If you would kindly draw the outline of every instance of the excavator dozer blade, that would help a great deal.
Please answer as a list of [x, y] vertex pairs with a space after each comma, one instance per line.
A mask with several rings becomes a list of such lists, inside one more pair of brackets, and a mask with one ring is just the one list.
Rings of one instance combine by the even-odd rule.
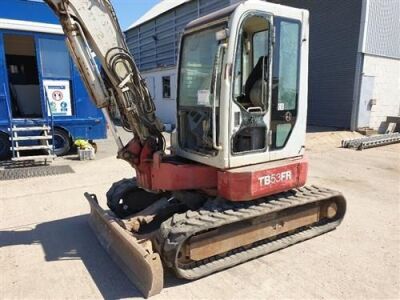
[[149, 249], [149, 245], [140, 241], [118, 224], [115, 218], [109, 214], [99, 206], [96, 196], [92, 194], [85, 193], [85, 196], [90, 204], [91, 210], [89, 219], [89, 223], [101, 244], [109, 254], [113, 260], [124, 272], [131, 281], [146, 298], [160, 293], [163, 287], [163, 269], [161, 260], [159, 254]]

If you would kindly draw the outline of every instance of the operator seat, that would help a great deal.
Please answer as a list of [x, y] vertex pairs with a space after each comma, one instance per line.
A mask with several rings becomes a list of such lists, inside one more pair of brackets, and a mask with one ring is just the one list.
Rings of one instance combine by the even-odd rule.
[[265, 124], [259, 111], [255, 112], [257, 116], [253, 116], [253, 112], [248, 109], [257, 107], [264, 111], [265, 107], [262, 96], [262, 80], [263, 64], [265, 56], [261, 56], [256, 65], [251, 72], [245, 84], [243, 98], [246, 102], [250, 102], [250, 106], [246, 107], [248, 111], [245, 113], [247, 119], [252, 119], [253, 121], [241, 127], [239, 131], [235, 134], [233, 142], [233, 151], [237, 153], [249, 151], [256, 151], [265, 148], [266, 144], [265, 134], [266, 130]]
[[265, 58], [266, 60], [266, 56], [261, 56], [258, 61], [256, 65], [251, 72], [246, 82], [244, 91], [246, 99], [251, 103], [253, 107], [259, 107], [264, 108], [264, 105], [262, 97], [262, 79], [263, 63]]

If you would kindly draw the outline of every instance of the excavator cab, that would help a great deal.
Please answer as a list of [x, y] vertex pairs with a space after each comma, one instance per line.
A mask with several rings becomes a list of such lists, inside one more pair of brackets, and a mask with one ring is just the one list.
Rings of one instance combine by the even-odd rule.
[[307, 103], [308, 33], [308, 11], [301, 10], [260, 1], [247, 1], [229, 7], [218, 12], [199, 19], [188, 24], [182, 38], [178, 71], [177, 130], [174, 141], [176, 153], [185, 158], [221, 169], [231, 168], [254, 164], [300, 156], [304, 150]]

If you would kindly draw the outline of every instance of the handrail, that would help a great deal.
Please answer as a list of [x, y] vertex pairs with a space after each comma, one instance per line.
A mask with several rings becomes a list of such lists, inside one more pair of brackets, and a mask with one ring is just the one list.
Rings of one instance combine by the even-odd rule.
[[6, 106], [9, 123], [10, 137], [11, 142], [12, 156], [15, 157], [14, 141], [13, 126], [12, 110], [11, 109], [9, 101], [8, 103], [7, 94], [6, 85], [7, 84], [3, 83], [3, 89]]
[[[215, 61], [215, 65], [213, 83], [214, 83], [213, 90], [212, 116], [212, 136], [213, 148], [216, 150], [221, 150], [223, 149], [221, 145], [218, 145], [217, 140], [217, 134], [216, 109], [216, 105], [217, 99], [219, 102], [218, 95], [218, 77], [221, 76], [221, 69], [223, 54], [223, 52], [226, 48], [226, 44], [220, 44], [218, 47], [217, 53]], [[219, 106], [220, 108], [220, 103]]]
[[47, 122], [48, 124], [49, 114], [50, 114], [51, 133], [52, 135], [52, 155], [54, 155], [55, 151], [54, 134], [54, 116], [51, 109], [50, 103], [47, 92], [46, 88], [44, 88], [44, 92], [46, 101], [46, 116]]

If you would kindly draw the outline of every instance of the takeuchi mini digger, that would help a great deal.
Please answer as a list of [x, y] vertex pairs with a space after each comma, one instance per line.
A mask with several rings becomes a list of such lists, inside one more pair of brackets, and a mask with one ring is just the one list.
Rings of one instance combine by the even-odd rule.
[[[107, 203], [110, 211], [104, 211], [99, 205], [95, 195], [85, 194], [91, 206], [90, 223], [101, 243], [145, 297], [159, 293], [163, 287], [164, 267], [171, 268], [179, 277], [191, 280], [197, 279], [330, 231], [339, 225], [345, 215], [346, 203], [341, 193], [320, 187], [305, 187], [308, 164], [304, 155], [307, 109], [309, 24], [307, 11], [256, 0], [244, 1], [189, 23], [183, 33], [179, 56], [177, 98], [177, 128], [172, 135], [171, 154], [165, 154], [166, 142], [162, 133], [163, 127], [156, 116], [154, 103], [128, 49], [112, 6], [109, 0], [45, 0], [58, 16], [67, 38], [67, 44], [93, 101], [105, 114], [119, 149], [117, 157], [128, 162], [136, 170], [136, 177], [115, 182], [107, 194]], [[133, 139], [124, 146], [109, 116], [109, 109], [112, 104], [117, 106], [124, 127], [133, 132]]]

